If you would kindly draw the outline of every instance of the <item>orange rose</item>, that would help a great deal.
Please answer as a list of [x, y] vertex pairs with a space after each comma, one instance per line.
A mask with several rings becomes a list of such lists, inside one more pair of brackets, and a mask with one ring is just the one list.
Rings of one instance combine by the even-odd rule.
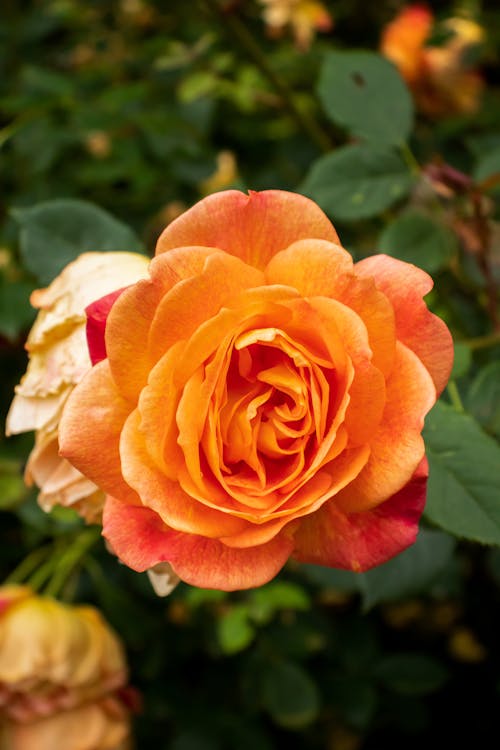
[[484, 37], [483, 29], [472, 20], [456, 17], [447, 19], [442, 25], [443, 30], [451, 35], [441, 46], [428, 45], [435, 21], [432, 11], [425, 5], [416, 3], [406, 6], [384, 29], [380, 45], [381, 53], [395, 64], [412, 91], [420, 109], [430, 116], [437, 117], [477, 111], [484, 82], [480, 75], [470, 68], [468, 61], [470, 50], [480, 44]]
[[128, 671], [121, 643], [96, 609], [88, 606], [71, 607], [46, 597], [38, 597], [27, 586], [5, 586], [0, 589], [0, 746], [13, 750], [51, 750], [63, 747], [67, 750], [121, 750], [130, 736], [130, 721], [126, 698]]
[[85, 307], [95, 299], [146, 276], [149, 259], [141, 254], [122, 252], [90, 252], [81, 255], [66, 267], [48, 288], [34, 291], [31, 298], [32, 305], [40, 310], [25, 345], [30, 357], [27, 372], [16, 389], [16, 394], [7, 417], [6, 430], [8, 435], [35, 429], [35, 445], [28, 459], [25, 475], [27, 484], [35, 484], [40, 488], [39, 503], [47, 512], [56, 504], [72, 507], [90, 522], [100, 519], [104, 498], [102, 492], [64, 459], [59, 456], [58, 424], [66, 399], [74, 386], [91, 366], [85, 334], [86, 324]]
[[289, 558], [361, 571], [383, 562], [413, 543], [425, 499], [427, 471], [421, 434], [424, 417], [448, 379], [452, 360], [452, 340], [444, 323], [428, 311], [422, 297], [433, 287], [430, 277], [416, 267], [380, 254], [354, 265], [325, 214], [311, 201], [295, 194], [278, 191], [245, 194], [229, 191], [210, 195], [169, 225], [160, 237], [148, 279], [132, 285], [113, 303], [105, 327], [91, 325], [111, 306], [107, 298], [89, 308], [90, 351], [106, 353], [69, 396], [60, 425], [61, 453], [108, 494], [103, 517], [104, 533], [117, 555], [132, 568], [140, 571], [167, 560], [181, 579], [198, 586], [231, 590], [261, 585], [271, 579]]

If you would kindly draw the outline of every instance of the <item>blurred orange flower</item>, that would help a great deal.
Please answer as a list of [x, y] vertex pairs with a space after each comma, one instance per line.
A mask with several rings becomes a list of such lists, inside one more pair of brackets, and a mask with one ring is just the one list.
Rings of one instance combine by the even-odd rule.
[[308, 50], [316, 31], [330, 31], [333, 27], [333, 18], [323, 3], [318, 0], [259, 0], [264, 7], [262, 15], [271, 35], [280, 36], [288, 25], [290, 26], [297, 45], [301, 50]]
[[452, 17], [443, 22], [440, 27], [445, 36], [442, 45], [434, 45], [430, 42], [435, 26], [435, 17], [427, 5], [413, 4], [404, 8], [384, 29], [380, 45], [381, 53], [395, 64], [413, 92], [417, 105], [421, 111], [432, 117], [441, 117], [457, 114], [476, 112], [485, 83], [479, 73], [473, 69], [469, 60], [471, 51], [484, 41], [484, 30], [474, 21], [466, 18]]
[[1, 716], [0, 746], [14, 750], [53, 750], [58, 747], [67, 750], [118, 750], [126, 747], [125, 743], [130, 733], [129, 711], [126, 706], [128, 672], [124, 651], [118, 638], [95, 608], [88, 606], [69, 606], [47, 597], [39, 597], [25, 586], [4, 586], [0, 591], [0, 712]]

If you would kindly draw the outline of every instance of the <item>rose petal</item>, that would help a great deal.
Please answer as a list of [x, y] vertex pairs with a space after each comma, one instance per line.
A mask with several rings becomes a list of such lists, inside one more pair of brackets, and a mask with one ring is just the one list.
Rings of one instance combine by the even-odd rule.
[[370, 442], [371, 455], [364, 469], [352, 483], [339, 493], [336, 505], [345, 512], [355, 512], [372, 508], [395, 493], [409, 481], [424, 453], [424, 443], [421, 434], [425, 416], [435, 402], [435, 389], [428, 372], [414, 353], [398, 342], [396, 349], [396, 359], [393, 372], [386, 382], [386, 405], [380, 426]]
[[377, 286], [389, 299], [393, 306], [396, 318], [396, 334], [398, 339], [415, 352], [430, 373], [439, 395], [448, 381], [453, 362], [453, 343], [451, 335], [445, 323], [429, 311], [422, 297], [432, 289], [433, 283], [432, 278], [422, 270], [411, 264], [381, 254], [364, 259], [355, 265], [355, 273], [367, 277], [373, 277]]
[[260, 586], [272, 579], [285, 564], [293, 548], [293, 540], [283, 533], [268, 543], [247, 549], [229, 548], [219, 541], [173, 531], [163, 524], [158, 515], [148, 508], [128, 505], [110, 496], [106, 500], [103, 522], [103, 533], [120, 559], [133, 570], [144, 571], [160, 562], [169, 562], [176, 573], [184, 581], [192, 585], [229, 591]]
[[359, 277], [355, 272], [351, 257], [343, 248], [330, 242], [303, 240], [294, 243], [271, 259], [265, 271], [267, 281], [271, 284], [286, 284], [298, 290], [301, 295], [307, 297], [325, 296], [339, 301], [356, 312], [363, 322], [368, 333], [370, 347], [373, 353], [373, 364], [386, 375], [390, 372], [394, 360], [395, 332], [394, 312], [390, 303], [384, 294], [377, 290], [372, 279]]
[[150, 327], [158, 306], [165, 293], [179, 282], [197, 275], [202, 271], [206, 258], [214, 251], [210, 248], [189, 247], [152, 260], [149, 269], [151, 278], [137, 283], [125, 290], [113, 306], [106, 324], [106, 349], [113, 377], [122, 395], [135, 401], [141, 389], [146, 382], [152, 365], [146, 344]]
[[107, 355], [106, 350], [105, 339], [106, 321], [112, 308], [118, 297], [125, 291], [125, 287], [112, 292], [93, 302], [84, 309], [87, 317], [86, 332], [87, 342], [92, 366], [106, 358]]
[[65, 406], [59, 428], [60, 454], [67, 459], [80, 471], [102, 489], [133, 502], [140, 502], [134, 492], [123, 480], [120, 466], [119, 443], [121, 430], [130, 410], [130, 406], [122, 397], [116, 388], [110, 373], [108, 361], [104, 360], [89, 371], [70, 396]]
[[312, 563], [362, 572], [382, 563], [401, 552], [415, 541], [418, 530], [418, 523], [425, 504], [428, 471], [427, 462], [424, 456], [411, 479], [401, 490], [376, 508], [370, 511], [350, 514], [339, 510], [334, 499], [327, 503], [315, 514], [304, 520], [295, 536], [296, 549], [293, 556], [302, 562]]
[[240, 258], [251, 265], [263, 269], [274, 254], [290, 245], [294, 241], [305, 238], [316, 238], [338, 243], [338, 237], [328, 218], [315, 203], [301, 195], [277, 190], [258, 192], [249, 191], [249, 195], [233, 190], [213, 194], [198, 203], [170, 224], [159, 238], [156, 250], [156, 256], [177, 247], [194, 244], [216, 247]]

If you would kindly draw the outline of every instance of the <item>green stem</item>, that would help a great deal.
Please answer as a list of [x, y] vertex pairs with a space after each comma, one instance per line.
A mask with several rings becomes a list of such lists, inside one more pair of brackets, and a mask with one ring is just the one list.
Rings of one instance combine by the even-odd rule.
[[411, 173], [415, 175], [419, 175], [421, 171], [421, 167], [412, 151], [406, 142], [400, 145], [400, 150], [401, 154], [409, 169]]
[[451, 380], [448, 384], [446, 389], [452, 405], [455, 409], [457, 411], [464, 414], [465, 410], [455, 381]]
[[27, 580], [30, 575], [38, 568], [49, 553], [52, 548], [52, 545], [47, 545], [34, 550], [25, 558], [21, 562], [5, 580], [5, 584], [20, 584]]
[[100, 529], [93, 527], [84, 530], [75, 540], [72, 545], [65, 549], [58, 561], [56, 569], [45, 589], [45, 593], [50, 596], [56, 597], [59, 593], [74, 570], [88, 551], [96, 542], [100, 535]]
[[234, 12], [225, 11], [217, 0], [205, 0], [205, 3], [213, 14], [217, 15], [226, 28], [231, 39], [239, 43], [277, 92], [297, 124], [323, 152], [327, 153], [333, 148], [333, 144], [328, 134], [324, 132], [312, 117], [298, 106], [292, 93], [282, 78], [276, 73], [247, 27]]
[[478, 337], [465, 340], [461, 342], [466, 345], [472, 350], [492, 347], [496, 345], [500, 344], [500, 331], [493, 331], [495, 332]]

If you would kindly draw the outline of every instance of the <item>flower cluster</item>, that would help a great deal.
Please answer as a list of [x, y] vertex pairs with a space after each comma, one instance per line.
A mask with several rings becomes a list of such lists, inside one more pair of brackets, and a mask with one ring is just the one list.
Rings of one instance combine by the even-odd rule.
[[130, 731], [129, 710], [130, 696], [126, 687], [128, 675], [124, 653], [118, 638], [95, 609], [88, 606], [71, 607], [49, 598], [36, 596], [28, 587], [4, 586], [0, 592], [0, 747], [12, 750], [53, 750], [58, 747], [67, 750], [126, 750], [129, 746]]

